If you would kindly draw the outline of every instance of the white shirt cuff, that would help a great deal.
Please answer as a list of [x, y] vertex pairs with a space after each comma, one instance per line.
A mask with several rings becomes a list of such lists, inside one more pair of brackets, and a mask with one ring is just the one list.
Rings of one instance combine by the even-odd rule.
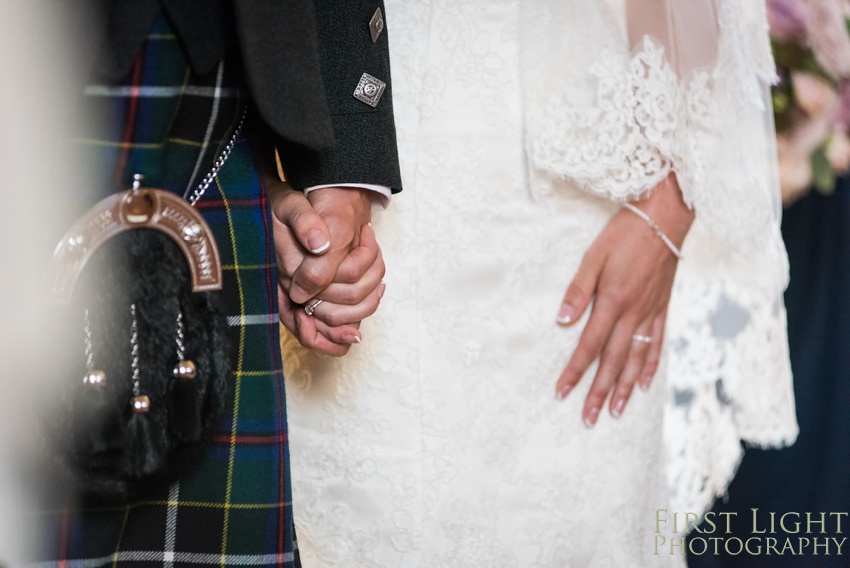
[[385, 210], [389, 206], [392, 196], [392, 192], [390, 188], [380, 185], [351, 183], [340, 183], [336, 184], [328, 184], [309, 187], [304, 190], [305, 195], [311, 192], [319, 189], [335, 187], [346, 188], [365, 189], [373, 192], [372, 199], [373, 211]]

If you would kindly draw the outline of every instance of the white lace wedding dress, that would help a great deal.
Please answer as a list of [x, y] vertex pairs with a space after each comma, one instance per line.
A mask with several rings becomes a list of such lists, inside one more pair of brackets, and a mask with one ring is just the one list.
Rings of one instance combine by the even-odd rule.
[[[779, 233], [768, 89], [773, 73], [762, 5], [750, 0], [387, 0], [396, 111], [406, 189], [374, 223], [389, 266], [387, 292], [378, 314], [363, 324], [364, 341], [342, 360], [315, 357], [288, 340], [285, 353], [296, 526], [304, 567], [629, 567], [685, 565], [681, 554], [654, 554], [656, 509], [702, 512], [725, 489], [741, 456], [741, 440], [760, 445], [790, 444], [796, 434], [782, 299], [788, 269]], [[569, 330], [554, 325], [559, 303], [582, 255], [623, 200], [642, 196], [673, 170], [698, 218], [686, 242], [670, 309], [664, 364], [649, 392], [637, 391], [620, 420], [604, 414], [592, 431], [581, 426], [580, 413], [589, 378], [563, 403], [554, 398], [554, 383], [576, 344], [583, 322]]]

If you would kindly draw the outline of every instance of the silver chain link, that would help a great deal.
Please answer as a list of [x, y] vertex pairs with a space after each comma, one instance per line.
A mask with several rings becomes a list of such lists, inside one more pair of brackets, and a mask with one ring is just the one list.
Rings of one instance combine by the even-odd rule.
[[177, 334], [176, 338], [177, 354], [177, 360], [182, 362], [185, 358], [184, 330], [184, 325], [183, 320], [182, 311], [178, 311], [177, 322]]
[[140, 385], [139, 357], [138, 334], [136, 307], [135, 302], [131, 306], [132, 321], [131, 326], [131, 354], [132, 358], [131, 363], [132, 370], [133, 392], [134, 396], [139, 396], [141, 392]]
[[217, 176], [219, 172], [231, 154], [244, 123], [247, 112], [247, 108], [243, 112], [242, 116], [228, 143], [214, 163], [212, 168], [199, 185], [187, 199], [190, 205], [194, 207]]
[[92, 336], [90, 326], [89, 311], [87, 307], [84, 311], [85, 343], [85, 352], [87, 368], [90, 373], [93, 369], [93, 351]]

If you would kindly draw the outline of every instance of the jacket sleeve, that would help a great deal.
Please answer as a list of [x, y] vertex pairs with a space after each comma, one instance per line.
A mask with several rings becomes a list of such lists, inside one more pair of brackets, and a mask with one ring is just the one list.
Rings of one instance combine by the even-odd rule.
[[[312, 186], [339, 183], [373, 184], [389, 187], [395, 193], [401, 191], [401, 184], [393, 110], [388, 39], [383, 0], [316, 0], [316, 15], [318, 31], [318, 43], [325, 96], [331, 119], [335, 143], [329, 150], [317, 151], [278, 138], [275, 142], [287, 180], [294, 188], [303, 189]], [[353, 94], [365, 73], [386, 84], [380, 100], [374, 107], [356, 98]], [[373, 42], [370, 23], [379, 8], [383, 22], [377, 40]]]

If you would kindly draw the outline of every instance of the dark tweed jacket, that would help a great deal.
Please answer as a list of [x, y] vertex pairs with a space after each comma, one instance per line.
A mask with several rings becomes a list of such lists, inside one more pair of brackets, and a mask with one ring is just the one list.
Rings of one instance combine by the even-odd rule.
[[[163, 9], [177, 33], [195, 73], [209, 74], [229, 49], [240, 49], [247, 85], [256, 108], [274, 137], [288, 181], [296, 188], [335, 183], [359, 183], [385, 185], [397, 193], [401, 188], [393, 114], [388, 39], [385, 30], [373, 44], [368, 24], [377, 7], [384, 11], [383, 0], [100, 0], [101, 14], [106, 14], [104, 58], [97, 67], [106, 81], [115, 82], [125, 77], [157, 14]], [[387, 83], [386, 91], [375, 109], [352, 96], [362, 74], [367, 73]]]

